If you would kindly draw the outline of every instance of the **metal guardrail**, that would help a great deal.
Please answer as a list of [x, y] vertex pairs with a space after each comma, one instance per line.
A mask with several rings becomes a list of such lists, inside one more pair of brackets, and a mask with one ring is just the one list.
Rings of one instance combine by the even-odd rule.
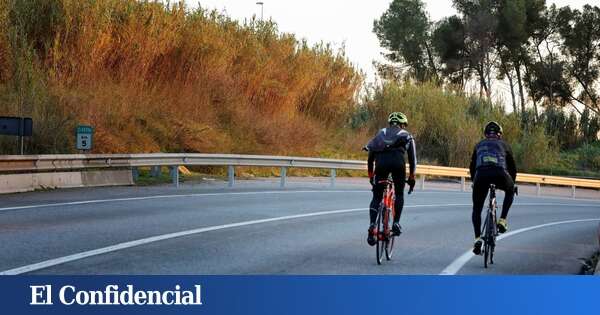
[[[281, 167], [281, 187], [286, 185], [287, 168], [311, 168], [330, 169], [331, 185], [335, 185], [336, 170], [340, 169], [349, 170], [366, 170], [366, 161], [361, 161], [279, 156], [221, 154], [181, 154], [159, 153], [156, 154], [116, 154], [98, 155], [94, 154], [86, 155], [77, 154], [69, 155], [58, 155], [0, 156], [0, 173], [29, 172], [42, 172], [109, 168], [131, 168], [135, 177], [138, 167], [155, 167], [166, 166], [170, 168], [174, 184], [179, 185], [179, 166], [192, 166], [196, 165], [209, 166], [228, 166], [228, 176], [229, 186], [233, 186], [235, 179], [235, 166]], [[541, 192], [541, 185], [549, 185], [568, 186], [572, 188], [572, 194], [574, 198], [576, 187], [600, 189], [600, 180], [583, 179], [519, 173], [516, 182], [536, 184], [538, 196]], [[466, 180], [469, 176], [469, 169], [423, 165], [418, 165], [416, 174], [420, 176], [419, 183], [420, 187], [424, 189], [426, 176], [454, 177], [461, 179], [461, 190], [466, 191]]]

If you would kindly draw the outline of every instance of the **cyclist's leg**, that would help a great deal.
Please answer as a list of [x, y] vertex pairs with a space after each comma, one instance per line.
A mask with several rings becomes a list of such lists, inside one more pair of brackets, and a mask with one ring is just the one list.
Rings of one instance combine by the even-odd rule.
[[404, 196], [405, 178], [406, 174], [404, 161], [403, 160], [401, 164], [392, 171], [392, 175], [394, 183], [395, 192], [395, 196], [394, 211], [395, 209], [394, 218], [394, 223], [399, 223], [400, 218], [403, 210], [404, 200]]
[[486, 176], [482, 173], [485, 171], [479, 170], [474, 180], [473, 187], [472, 198], [473, 202], [472, 221], [474, 230], [475, 238], [479, 238], [481, 235], [481, 215], [486, 197], [487, 197], [489, 186], [489, 182]]
[[499, 176], [498, 187], [505, 192], [505, 196], [503, 202], [502, 212], [501, 215], [501, 219], [506, 219], [510, 208], [513, 202], [514, 198], [514, 182], [510, 176], [507, 172], [503, 171], [501, 175]]
[[377, 183], [377, 181], [388, 178], [389, 170], [383, 165], [377, 164], [375, 168], [375, 178], [376, 182], [372, 189], [373, 196], [370, 205], [370, 223], [373, 224], [375, 223], [377, 216], [378, 209], [383, 198], [383, 192], [386, 185]]

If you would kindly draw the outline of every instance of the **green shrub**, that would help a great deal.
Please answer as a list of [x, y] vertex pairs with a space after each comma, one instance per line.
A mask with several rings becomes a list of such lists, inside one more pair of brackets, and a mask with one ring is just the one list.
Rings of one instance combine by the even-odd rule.
[[[374, 87], [369, 99], [356, 115], [360, 117], [372, 117], [368, 124], [372, 134], [387, 124], [387, 115], [393, 111], [401, 111], [408, 115], [409, 123], [408, 130], [412, 132], [416, 139], [419, 159], [429, 161], [434, 164], [462, 167], [468, 166], [474, 145], [483, 138], [483, 126], [489, 121], [498, 121], [503, 127], [505, 140], [513, 147], [518, 169], [527, 171], [554, 163], [557, 159], [557, 152], [542, 128], [532, 124], [526, 129], [521, 129], [520, 118], [513, 113], [506, 114], [501, 106], [475, 97], [469, 97], [441, 88], [434, 84], [399, 83], [388, 81], [379, 86]], [[366, 107], [369, 114], [363, 113]]]
[[518, 170], [521, 171], [531, 171], [537, 169], [542, 169], [555, 164], [558, 158], [558, 151], [555, 146], [552, 145], [551, 140], [544, 132], [543, 127], [535, 127], [523, 132], [518, 140], [512, 145]]

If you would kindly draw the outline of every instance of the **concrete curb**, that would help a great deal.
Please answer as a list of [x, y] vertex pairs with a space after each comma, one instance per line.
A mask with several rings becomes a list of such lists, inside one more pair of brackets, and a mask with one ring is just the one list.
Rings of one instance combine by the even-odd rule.
[[114, 186], [119, 185], [134, 185], [131, 170], [101, 170], [99, 171], [63, 172], [29, 173], [31, 174], [16, 174], [0, 175], [0, 194], [33, 191], [37, 189], [50, 189], [63, 188], [86, 187]]

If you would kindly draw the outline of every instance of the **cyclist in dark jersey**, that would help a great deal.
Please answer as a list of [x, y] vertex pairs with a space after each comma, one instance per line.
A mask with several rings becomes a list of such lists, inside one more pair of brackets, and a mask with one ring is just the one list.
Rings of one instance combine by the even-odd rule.
[[396, 235], [401, 234], [401, 228], [399, 222], [404, 202], [403, 198], [406, 172], [406, 166], [404, 155], [407, 152], [410, 168], [410, 174], [407, 182], [412, 189], [415, 184], [416, 158], [416, 149], [414, 139], [410, 133], [404, 129], [409, 122], [403, 113], [395, 112], [388, 116], [389, 127], [381, 129], [371, 141], [367, 144], [366, 148], [369, 152], [368, 161], [368, 172], [373, 194], [372, 200], [370, 204], [370, 223], [367, 242], [372, 246], [376, 244], [375, 231], [375, 223], [377, 216], [377, 210], [382, 200], [385, 185], [377, 183], [377, 181], [387, 179], [391, 172], [395, 188], [395, 215], [394, 213], [392, 232]]
[[485, 139], [481, 141], [476, 145], [471, 158], [470, 167], [471, 180], [473, 181], [473, 191], [472, 195], [473, 203], [472, 221], [475, 235], [475, 240], [473, 249], [473, 253], [477, 255], [481, 254], [482, 241], [480, 237], [481, 235], [481, 215], [485, 200], [487, 196], [490, 184], [495, 184], [497, 188], [505, 191], [505, 197], [503, 201], [501, 216], [497, 223], [498, 230], [501, 234], [508, 230], [507, 216], [514, 197], [515, 189], [515, 182], [517, 171], [511, 148], [507, 143], [502, 140], [503, 129], [497, 122], [492, 121], [486, 124], [484, 131]]

